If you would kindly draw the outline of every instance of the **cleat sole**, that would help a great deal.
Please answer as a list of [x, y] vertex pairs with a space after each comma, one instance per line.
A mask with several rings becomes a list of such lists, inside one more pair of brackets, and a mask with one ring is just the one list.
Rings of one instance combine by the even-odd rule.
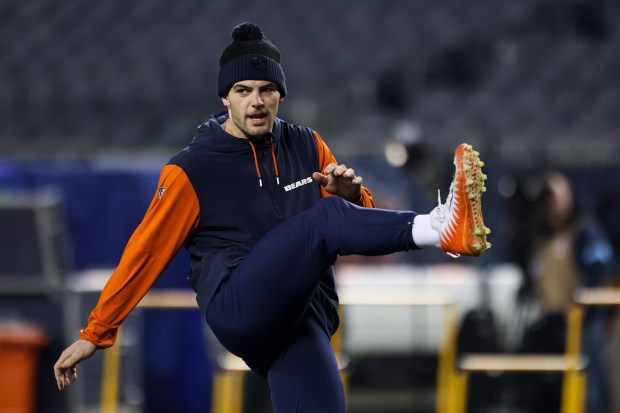
[[487, 235], [492, 231], [484, 225], [484, 220], [482, 214], [482, 201], [481, 203], [482, 194], [486, 189], [484, 182], [488, 177], [482, 173], [481, 167], [485, 164], [479, 159], [480, 154], [478, 151], [474, 151], [470, 144], [465, 146], [465, 152], [470, 155], [465, 158], [471, 167], [464, 171], [467, 181], [472, 180], [473, 184], [465, 188], [467, 194], [469, 214], [468, 215], [470, 227], [470, 233], [474, 237], [469, 242], [471, 246], [471, 255], [477, 256], [483, 253], [490, 245], [487, 241]]

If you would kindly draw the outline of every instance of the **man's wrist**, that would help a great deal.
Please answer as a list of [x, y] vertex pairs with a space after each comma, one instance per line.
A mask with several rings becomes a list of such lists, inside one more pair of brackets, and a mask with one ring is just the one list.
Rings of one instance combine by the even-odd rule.
[[356, 204], [360, 202], [362, 197], [362, 193], [361, 188], [360, 190], [357, 194], [350, 197], [346, 197], [345, 199], [350, 202]]

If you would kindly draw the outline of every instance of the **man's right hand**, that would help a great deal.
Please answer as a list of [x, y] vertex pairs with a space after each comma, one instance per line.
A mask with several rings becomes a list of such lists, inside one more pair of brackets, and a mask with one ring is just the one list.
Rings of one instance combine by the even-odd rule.
[[98, 348], [95, 344], [85, 340], [78, 340], [65, 349], [54, 366], [54, 373], [59, 390], [63, 390], [70, 385], [70, 381], [77, 381], [77, 367], [78, 363], [91, 357]]

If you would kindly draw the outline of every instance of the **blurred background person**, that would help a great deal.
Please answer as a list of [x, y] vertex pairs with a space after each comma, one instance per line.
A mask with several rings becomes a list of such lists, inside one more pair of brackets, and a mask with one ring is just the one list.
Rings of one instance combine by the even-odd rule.
[[[566, 312], [573, 301], [573, 293], [580, 287], [596, 287], [608, 284], [613, 256], [611, 247], [603, 231], [594, 217], [582, 213], [576, 204], [571, 183], [565, 174], [557, 170], [538, 171], [521, 182], [517, 199], [513, 207], [512, 220], [514, 227], [511, 250], [512, 260], [520, 265], [524, 273], [523, 285], [519, 293], [520, 306], [534, 306], [538, 314], [532, 324], [526, 327], [519, 350], [526, 353], [561, 353], [565, 350], [566, 330]], [[609, 394], [604, 368], [603, 353], [607, 311], [601, 307], [589, 309], [584, 320], [582, 340], [582, 350], [588, 359], [586, 399], [586, 413], [609, 413]], [[559, 410], [561, 386], [560, 375], [540, 374], [533, 380], [530, 375], [520, 384], [521, 402], [531, 412], [545, 413]]]

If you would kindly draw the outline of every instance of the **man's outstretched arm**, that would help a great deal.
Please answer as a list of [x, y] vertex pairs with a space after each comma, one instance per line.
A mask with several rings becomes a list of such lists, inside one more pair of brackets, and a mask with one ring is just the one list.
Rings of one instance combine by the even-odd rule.
[[158, 189], [142, 222], [130, 238], [118, 266], [104, 287], [97, 305], [90, 314], [87, 327], [80, 331], [80, 339], [69, 346], [62, 354], [54, 366], [54, 373], [60, 391], [77, 379], [76, 364], [92, 356], [98, 348], [107, 348], [114, 344], [118, 329], [124, 320], [157, 280], [199, 221], [199, 206], [193, 187], [184, 172], [177, 165], [167, 165], [162, 171]]

